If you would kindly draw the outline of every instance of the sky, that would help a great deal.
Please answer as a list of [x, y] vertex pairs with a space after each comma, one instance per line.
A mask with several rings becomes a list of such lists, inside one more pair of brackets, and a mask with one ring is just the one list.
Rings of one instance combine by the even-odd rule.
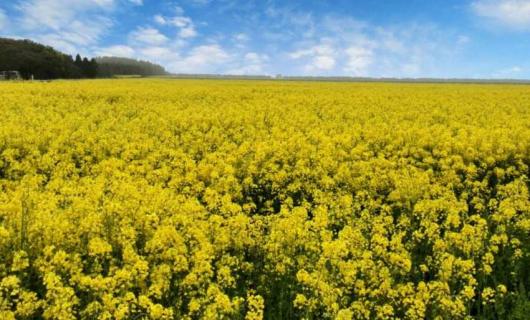
[[499, 78], [530, 79], [530, 0], [302, 0], [296, 1], [258, 0], [0, 0], [0, 36], [29, 39], [52, 46], [68, 54], [80, 54], [91, 57], [112, 55], [147, 60], [163, 65], [168, 71], [176, 73], [195, 73], [336, 76], [471, 78]]

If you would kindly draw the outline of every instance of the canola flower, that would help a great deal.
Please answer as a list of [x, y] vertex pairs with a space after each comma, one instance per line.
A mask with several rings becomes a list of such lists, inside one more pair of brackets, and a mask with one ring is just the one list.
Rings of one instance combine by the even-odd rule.
[[463, 319], [527, 319], [530, 311], [530, 87], [521, 85], [391, 84], [242, 81], [131, 80], [68, 81], [0, 84], [0, 319]]

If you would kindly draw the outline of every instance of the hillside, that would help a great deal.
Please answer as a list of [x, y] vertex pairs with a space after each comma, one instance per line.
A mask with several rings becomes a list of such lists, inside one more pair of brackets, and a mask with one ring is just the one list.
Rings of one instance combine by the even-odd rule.
[[103, 77], [112, 77], [116, 75], [139, 75], [143, 76], [166, 75], [167, 73], [162, 66], [145, 61], [131, 59], [118, 57], [102, 57], [89, 59], [78, 55], [74, 58], [51, 47], [28, 40], [19, 40], [4, 38], [0, 38], [0, 71], [5, 70], [16, 70], [20, 72], [23, 78], [28, 79], [32, 77], [43, 80], [54, 79], [73, 79]]
[[77, 78], [91, 78], [95, 77], [97, 68], [95, 60], [91, 60], [77, 56], [75, 60], [70, 56], [60, 52], [49, 46], [47, 46], [28, 40], [17, 40], [5, 38], [0, 38], [0, 70], [18, 70], [24, 78], [29, 78], [33, 75], [35, 79]]

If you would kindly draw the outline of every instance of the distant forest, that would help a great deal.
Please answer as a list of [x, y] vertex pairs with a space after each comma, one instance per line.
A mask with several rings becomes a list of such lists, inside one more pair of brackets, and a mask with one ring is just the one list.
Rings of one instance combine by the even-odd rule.
[[162, 66], [145, 61], [131, 59], [118, 57], [96, 57], [96, 61], [98, 65], [98, 76], [103, 77], [111, 77], [115, 75], [140, 75], [144, 76], [163, 75], [168, 74]]
[[36, 79], [75, 79], [105, 77], [112, 77], [118, 75], [137, 75], [141, 76], [166, 75], [167, 73], [163, 67], [146, 61], [140, 61], [132, 59], [115, 57], [100, 57], [90, 59], [86, 57], [82, 57], [78, 54], [75, 58], [69, 55], [60, 52], [49, 46], [47, 46], [28, 40], [17, 40], [5, 38], [0, 38], [0, 71], [19, 71], [23, 78], [28, 79], [33, 76]]

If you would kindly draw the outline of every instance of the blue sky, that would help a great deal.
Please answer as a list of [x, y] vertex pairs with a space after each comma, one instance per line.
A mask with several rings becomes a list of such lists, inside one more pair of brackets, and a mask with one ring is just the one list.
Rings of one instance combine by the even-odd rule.
[[115, 55], [144, 59], [163, 64], [170, 72], [199, 73], [372, 76], [377, 77], [446, 77], [487, 78], [530, 78], [530, 0], [306, 0], [302, 1], [246, 0], [181, 0], [0, 0], [0, 36], [32, 39], [55, 47], [70, 54], [80, 53], [88, 56]]

